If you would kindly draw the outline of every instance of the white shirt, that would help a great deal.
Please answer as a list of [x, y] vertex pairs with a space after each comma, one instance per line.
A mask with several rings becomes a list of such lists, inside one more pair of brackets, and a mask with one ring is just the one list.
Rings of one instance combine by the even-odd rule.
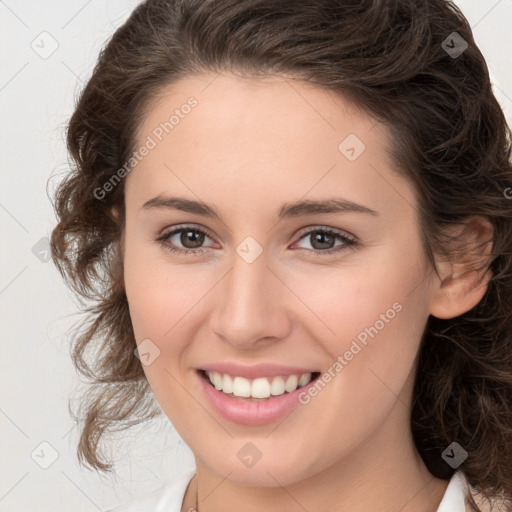
[[[180, 512], [182, 505], [186, 489], [195, 472], [195, 467], [187, 470], [183, 476], [141, 497], [134, 499], [126, 504], [122, 504], [104, 511], [105, 512]], [[465, 498], [468, 492], [468, 485], [466, 479], [461, 471], [457, 471], [450, 480], [447, 488], [440, 504], [436, 512], [465, 512]]]

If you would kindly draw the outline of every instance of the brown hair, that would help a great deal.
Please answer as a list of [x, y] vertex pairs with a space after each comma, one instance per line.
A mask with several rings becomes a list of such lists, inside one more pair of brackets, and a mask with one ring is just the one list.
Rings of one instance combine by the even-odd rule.
[[[72, 357], [78, 371], [91, 382], [82, 400], [83, 427], [78, 448], [78, 459], [101, 471], [113, 467], [101, 459], [99, 442], [104, 435], [160, 415], [135, 350], [136, 345], [122, 282], [122, 256], [119, 251], [124, 225], [124, 188], [122, 183], [99, 200], [95, 194], [129, 159], [134, 150], [134, 136], [149, 101], [169, 84], [198, 73], [227, 71], [244, 75], [287, 74], [344, 96], [386, 125], [393, 136], [391, 152], [397, 171], [408, 178], [417, 188], [422, 236], [426, 253], [435, 270], [434, 253], [453, 257], [454, 245], [444, 236], [445, 228], [472, 216], [485, 216], [493, 225], [492, 256], [485, 266], [493, 272], [483, 299], [467, 313], [447, 321], [430, 316], [420, 347], [410, 423], [416, 445], [431, 474], [447, 480], [455, 472], [440, 455], [455, 440], [469, 455], [460, 467], [473, 488], [485, 498], [512, 499], [512, 206], [511, 132], [492, 90], [486, 63], [473, 38], [469, 24], [457, 7], [446, 0], [213, 0], [149, 0], [140, 4], [104, 47], [92, 75], [81, 95], [68, 125], [67, 144], [74, 166], [56, 190], [54, 205], [59, 221], [51, 236], [52, 258], [70, 287], [93, 305], [84, 306], [87, 320], [73, 342]], [[458, 35], [469, 45], [459, 56], [448, 52]], [[112, 216], [113, 206], [120, 212], [119, 220]]]

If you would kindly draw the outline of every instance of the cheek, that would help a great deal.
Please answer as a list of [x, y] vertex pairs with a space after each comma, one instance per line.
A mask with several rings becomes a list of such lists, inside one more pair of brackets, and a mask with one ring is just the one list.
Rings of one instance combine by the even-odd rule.
[[[143, 371], [156, 398], [174, 425], [183, 427], [182, 422], [187, 416], [186, 410], [192, 407], [189, 398], [175, 377], [180, 374], [180, 364], [184, 360], [193, 337], [193, 333], [184, 331], [193, 320], [196, 310], [193, 306], [205, 292], [201, 287], [201, 283], [191, 281], [192, 274], [183, 272], [179, 265], [171, 265], [161, 261], [158, 252], [130, 247], [127, 242], [124, 268], [126, 293], [128, 301], [131, 320], [137, 345], [145, 342], [151, 356], [158, 354], [149, 364], [143, 364]], [[144, 340], [152, 341], [149, 345]]]
[[[348, 378], [361, 380], [361, 376], [369, 373], [369, 381], [379, 386], [376, 374], [392, 389], [400, 389], [412, 368], [428, 315], [428, 305], [422, 284], [424, 273], [420, 254], [414, 255], [412, 250], [407, 258], [400, 257], [400, 253], [389, 248], [373, 252], [373, 264], [348, 265], [341, 265], [337, 272], [331, 268], [314, 272], [314, 276], [303, 272], [289, 273], [287, 282], [293, 282], [293, 290], [308, 308], [303, 307], [299, 322], [307, 329], [311, 338], [320, 342], [333, 363], [341, 356], [343, 371]], [[350, 366], [351, 372], [345, 371]]]
[[190, 336], [176, 336], [180, 332], [184, 332], [193, 322], [195, 317], [201, 310], [201, 302], [215, 283], [217, 276], [207, 269], [202, 272], [195, 271], [192, 265], [182, 265], [171, 263], [164, 249], [132, 244], [127, 238], [124, 266], [124, 276], [126, 293], [129, 305], [131, 319], [137, 343], [147, 338], [151, 339], [159, 348], [162, 353], [176, 354], [183, 350], [191, 340]]

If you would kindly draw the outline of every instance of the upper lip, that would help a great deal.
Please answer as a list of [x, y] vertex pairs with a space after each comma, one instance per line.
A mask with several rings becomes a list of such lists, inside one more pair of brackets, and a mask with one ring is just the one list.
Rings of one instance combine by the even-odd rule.
[[225, 373], [234, 376], [239, 376], [248, 379], [254, 379], [262, 377], [270, 377], [296, 375], [300, 376], [305, 373], [314, 373], [317, 371], [302, 367], [295, 367], [273, 364], [265, 364], [243, 365], [226, 362], [206, 364], [199, 369], [212, 372]]

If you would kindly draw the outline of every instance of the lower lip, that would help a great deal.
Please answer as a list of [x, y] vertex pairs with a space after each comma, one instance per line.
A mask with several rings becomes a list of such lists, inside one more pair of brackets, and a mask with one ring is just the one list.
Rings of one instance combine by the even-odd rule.
[[300, 404], [298, 398], [300, 393], [307, 392], [309, 386], [313, 386], [318, 377], [306, 385], [290, 393], [286, 392], [282, 395], [272, 397], [265, 401], [252, 401], [236, 398], [219, 391], [209, 383], [209, 381], [199, 370], [197, 373], [204, 391], [207, 397], [215, 409], [221, 416], [229, 421], [240, 424], [249, 425], [261, 425], [270, 423], [280, 419], [288, 413], [295, 407]]

